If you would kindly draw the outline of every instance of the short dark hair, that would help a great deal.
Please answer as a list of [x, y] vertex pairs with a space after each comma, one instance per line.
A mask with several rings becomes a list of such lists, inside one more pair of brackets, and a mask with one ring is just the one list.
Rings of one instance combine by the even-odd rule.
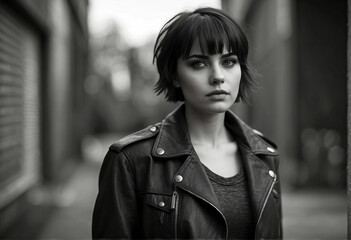
[[156, 40], [154, 48], [153, 63], [156, 63], [157, 68], [159, 75], [159, 79], [156, 83], [154, 89], [158, 96], [164, 91], [166, 100], [171, 102], [184, 101], [184, 97], [181, 89], [174, 86], [173, 81], [177, 76], [177, 62], [180, 57], [184, 58], [188, 57], [192, 46], [196, 38], [199, 38], [200, 47], [202, 51], [206, 50], [210, 54], [215, 54], [222, 53], [224, 46], [228, 47], [228, 51], [236, 54], [240, 63], [242, 74], [238, 95], [236, 102], [242, 101], [247, 102], [250, 93], [256, 85], [252, 72], [247, 61], [248, 51], [248, 41], [243, 31], [235, 21], [221, 10], [207, 7], [209, 8], [199, 8], [192, 12], [182, 12], [176, 15], [163, 26]]

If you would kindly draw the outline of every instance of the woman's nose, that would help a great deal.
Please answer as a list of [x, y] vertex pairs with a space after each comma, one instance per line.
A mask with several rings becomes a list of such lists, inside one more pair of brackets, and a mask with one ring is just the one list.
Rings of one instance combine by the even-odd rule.
[[210, 78], [210, 84], [212, 85], [216, 85], [224, 83], [224, 76], [220, 67], [219, 66], [215, 66], [212, 71], [212, 74]]

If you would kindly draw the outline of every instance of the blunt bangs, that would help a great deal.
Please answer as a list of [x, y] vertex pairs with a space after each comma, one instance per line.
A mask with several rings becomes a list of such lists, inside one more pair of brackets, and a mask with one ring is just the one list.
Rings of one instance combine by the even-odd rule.
[[242, 71], [242, 77], [237, 102], [241, 100], [247, 102], [249, 93], [255, 84], [250, 72], [247, 62], [248, 48], [248, 42], [244, 33], [236, 22], [222, 11], [214, 8], [201, 8], [191, 12], [183, 12], [176, 15], [163, 26], [156, 40], [154, 51], [153, 62], [156, 63], [160, 77], [155, 86], [155, 91], [158, 95], [164, 92], [166, 100], [171, 102], [184, 101], [184, 97], [180, 88], [176, 88], [172, 83], [177, 77], [177, 62], [180, 57], [186, 59], [189, 55], [194, 42], [198, 40], [201, 50], [205, 54], [222, 54], [225, 49], [237, 55]]
[[182, 56], [184, 58], [188, 57], [193, 44], [197, 38], [201, 49], [202, 53], [207, 53], [211, 55], [216, 54], [222, 54], [224, 49], [227, 48], [228, 52], [231, 52], [238, 56], [240, 62], [245, 62], [247, 57], [247, 49], [248, 44], [246, 38], [240, 38], [240, 35], [243, 34], [236, 24], [228, 18], [221, 18], [211, 15], [202, 15], [201, 13], [197, 13], [189, 17], [188, 21], [184, 22], [182, 30], [179, 34], [179, 36], [183, 41], [178, 44], [177, 49], [180, 49], [180, 54], [178, 57]]

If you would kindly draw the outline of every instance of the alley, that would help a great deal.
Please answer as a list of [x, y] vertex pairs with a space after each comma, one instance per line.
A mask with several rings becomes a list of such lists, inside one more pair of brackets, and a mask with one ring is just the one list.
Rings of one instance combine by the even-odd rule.
[[[91, 239], [92, 212], [98, 191], [98, 178], [101, 164], [110, 144], [128, 134], [161, 121], [184, 99], [187, 109], [184, 114], [189, 139], [175, 141], [175, 150], [184, 143], [198, 143], [190, 136], [192, 131], [201, 136], [215, 124], [197, 131], [193, 130], [211, 119], [223, 120], [220, 134], [200, 138], [215, 140], [222, 135], [222, 142], [234, 147], [248, 131], [237, 128], [238, 124], [228, 124], [224, 111], [230, 110], [251, 127], [260, 131], [250, 135], [253, 143], [260, 142], [269, 159], [276, 159], [278, 149], [280, 161], [272, 160], [267, 172], [273, 177], [271, 170], [276, 171], [275, 164], [279, 162], [282, 193], [284, 239], [347, 239], [347, 228], [351, 229], [351, 218], [348, 219], [346, 188], [351, 193], [350, 151], [351, 133], [351, 70], [351, 26], [351, 0], [332, 1], [310, 0], [235, 1], [229, 0], [149, 0], [122, 1], [110, 0], [0, 0], [0, 239]], [[182, 18], [178, 15], [172, 21], [168, 21], [173, 15], [187, 10], [190, 16], [208, 10], [221, 13], [223, 21], [213, 21], [222, 35], [211, 29], [203, 31], [203, 38], [196, 31], [187, 39], [185, 30], [169, 36], [170, 25]], [[200, 42], [201, 58], [193, 61], [179, 56], [189, 56]], [[248, 184], [261, 187], [262, 178], [256, 178], [257, 174], [252, 174]], [[223, 160], [204, 147], [204, 155]], [[175, 139], [173, 134], [160, 134], [162, 139]], [[214, 73], [223, 73], [223, 81], [217, 81]], [[191, 115], [197, 116], [198, 124], [191, 124]], [[270, 215], [261, 214], [268, 217], [260, 222], [271, 223]], [[202, 111], [219, 103], [220, 108]], [[204, 106], [191, 113], [197, 103]], [[169, 152], [160, 147], [160, 156]], [[187, 79], [191, 87], [187, 99]], [[201, 28], [206, 29], [210, 24], [203, 22]], [[177, 128], [171, 132], [187, 133]], [[259, 139], [262, 132], [265, 143]], [[278, 232], [274, 223], [272, 232]], [[253, 190], [252, 198], [259, 195]], [[169, 95], [178, 95], [173, 100]], [[176, 191], [173, 200], [178, 200]], [[158, 133], [150, 128], [153, 135]], [[164, 204], [164, 200], [154, 203]], [[257, 154], [263, 157], [260, 149]], [[252, 142], [246, 139], [242, 143]]]

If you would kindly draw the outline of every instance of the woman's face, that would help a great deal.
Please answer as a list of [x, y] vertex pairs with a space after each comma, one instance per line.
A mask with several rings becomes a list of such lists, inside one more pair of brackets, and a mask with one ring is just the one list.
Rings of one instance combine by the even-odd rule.
[[232, 106], [236, 99], [238, 94], [241, 76], [241, 68], [237, 56], [230, 52], [229, 53], [225, 46], [222, 53], [211, 55], [202, 52], [198, 40], [194, 42], [189, 55], [186, 59], [182, 58], [178, 59], [177, 73], [179, 78], [174, 82], [175, 86], [181, 87], [185, 100], [186, 105], [194, 110], [206, 113], [221, 113], [226, 111]]

